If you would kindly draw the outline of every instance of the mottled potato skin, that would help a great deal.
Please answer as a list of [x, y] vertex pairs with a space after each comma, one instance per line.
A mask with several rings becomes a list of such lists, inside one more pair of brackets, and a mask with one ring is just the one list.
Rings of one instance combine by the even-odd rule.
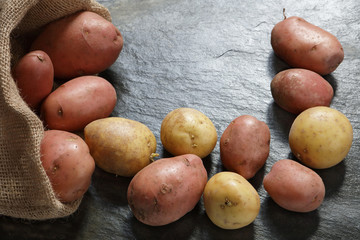
[[214, 148], [217, 142], [217, 134], [216, 129], [211, 120], [205, 115], [196, 109], [188, 108], [179, 108], [168, 113], [162, 122], [160, 135], [163, 146], [167, 151], [176, 156], [189, 153], [198, 155], [201, 159], [210, 154]]
[[12, 70], [12, 75], [18, 86], [20, 94], [24, 101], [28, 104], [31, 109], [37, 109], [41, 102], [51, 93], [53, 86], [54, 74], [54, 70], [52, 62], [48, 55], [42, 51], [39, 50], [30, 52], [22, 57]]
[[232, 172], [220, 172], [211, 177], [205, 187], [203, 195], [205, 209], [208, 216], [213, 223], [219, 227], [225, 229], [238, 229], [248, 225], [254, 221], [260, 210], [260, 198], [257, 192], [249, 182], [239, 174]]
[[319, 27], [312, 24], [299, 17], [294, 16], [285, 19], [275, 25], [271, 33], [271, 45], [276, 55], [282, 59], [288, 64], [293, 67], [303, 68], [311, 70], [323, 75], [333, 72], [340, 64], [344, 58], [344, 52], [341, 44], [335, 36]]
[[108, 117], [91, 122], [85, 127], [84, 132], [85, 141], [89, 146], [91, 154], [94, 158], [97, 166], [104, 170], [104, 171], [125, 177], [132, 177], [139, 171], [150, 163], [155, 155], [157, 145], [155, 136], [147, 126], [137, 121], [118, 117]]
[[129, 205], [135, 217], [140, 221], [147, 225], [156, 226], [166, 225], [179, 219], [194, 208], [201, 198], [207, 179], [207, 173], [201, 158], [193, 154], [187, 154], [174, 157], [159, 159], [147, 166], [137, 173], [131, 181], [128, 188], [127, 195]]
[[88, 147], [81, 137], [69, 132], [57, 130], [46, 130], [44, 133], [40, 148], [42, 165], [52, 185], [56, 197], [62, 202], [71, 202], [81, 198], [89, 188], [91, 182], [91, 178], [95, 168], [95, 164], [94, 160], [90, 154]]
[[329, 106], [333, 97], [333, 88], [322, 76], [312, 71], [304, 69], [298, 69], [287, 69], [276, 74], [271, 83], [271, 91], [274, 101], [281, 107], [287, 111], [296, 114], [298, 114], [311, 107], [320, 106]]
[[95, 13], [87, 11], [82, 11], [49, 23], [33, 42], [31, 48], [33, 50], [43, 50], [49, 55], [53, 62], [55, 77], [61, 79], [69, 79], [85, 75], [89, 75], [96, 74], [106, 69], [114, 63], [118, 57], [123, 47], [123, 39], [120, 32], [112, 23]]
[[242, 115], [233, 120], [228, 126], [223, 133], [220, 140], [220, 152], [221, 160], [226, 169], [233, 171], [241, 175], [246, 179], [251, 179], [265, 163], [270, 151], [270, 132], [269, 128], [265, 122], [261, 121], [250, 115]]
[[265, 189], [274, 201], [280, 206], [288, 210], [298, 212], [309, 212], [318, 208], [323, 201], [325, 194], [325, 186], [320, 176], [316, 172], [305, 166], [295, 161], [287, 159], [282, 159], [275, 163], [268, 174], [264, 177], [263, 184]]
[[341, 162], [346, 156], [351, 148], [353, 137], [353, 130], [350, 122], [345, 115], [337, 110], [327, 107], [320, 106], [311, 108], [310, 108], [301, 113], [294, 121], [290, 129], [289, 136], [289, 145], [294, 155], [303, 163], [309, 167], [319, 169], [329, 168]]
[[82, 76], [68, 81], [60, 86], [47, 97], [42, 104], [41, 109], [41, 117], [44, 121], [47, 128], [51, 129], [64, 130], [72, 132], [82, 130], [89, 123], [97, 119], [108, 117], [112, 113], [117, 101], [116, 89], [105, 79], [97, 76]]

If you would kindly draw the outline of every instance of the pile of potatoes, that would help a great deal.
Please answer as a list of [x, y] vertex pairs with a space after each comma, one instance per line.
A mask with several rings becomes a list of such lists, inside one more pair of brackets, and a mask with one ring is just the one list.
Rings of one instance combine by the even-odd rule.
[[[237, 229], [248, 225], [256, 219], [260, 209], [260, 199], [258, 193], [248, 181], [264, 166], [270, 151], [270, 131], [267, 124], [250, 115], [242, 115], [232, 120], [222, 134], [220, 140], [220, 155], [221, 161], [226, 170], [216, 174], [206, 181], [206, 172], [199, 159], [209, 155], [216, 144], [217, 133], [210, 119], [195, 109], [187, 108], [179, 108], [170, 112], [162, 121], [160, 136], [164, 148], [176, 157], [156, 161], [140, 170], [131, 181], [127, 193], [129, 205], [135, 217], [143, 223], [154, 226], [169, 224], [183, 216], [199, 201], [202, 193], [206, 214], [213, 223], [222, 229]], [[340, 43], [334, 36], [322, 29], [313, 25], [298, 17], [289, 17], [274, 26], [271, 35], [271, 44], [276, 55], [282, 59], [292, 67], [277, 74], [271, 82], [271, 92], [274, 100], [280, 107], [289, 112], [298, 115], [292, 125], [289, 134], [289, 147], [298, 161], [290, 159], [282, 159], [275, 162], [263, 181], [264, 188], [273, 200], [284, 209], [296, 212], [309, 212], [318, 208], [323, 202], [325, 195], [325, 186], [322, 179], [314, 170], [332, 167], [342, 161], [348, 153], [352, 144], [353, 134], [351, 123], [343, 113], [329, 107], [334, 94], [332, 87], [322, 76], [333, 72], [345, 57]]]
[[[237, 229], [248, 225], [255, 220], [260, 210], [260, 199], [256, 189], [248, 182], [264, 165], [270, 153], [270, 130], [266, 123], [250, 115], [241, 115], [229, 123], [220, 138], [220, 159], [226, 170], [216, 174], [209, 179], [202, 159], [212, 152], [218, 140], [217, 130], [211, 120], [201, 112], [192, 108], [179, 108], [167, 113], [162, 122], [160, 132], [161, 143], [173, 157], [155, 160], [157, 143], [154, 135], [148, 127], [138, 121], [117, 117], [109, 117], [116, 104], [116, 91], [108, 81], [95, 75], [114, 63], [121, 51], [123, 44], [122, 36], [116, 27], [93, 12], [80, 12], [48, 24], [33, 43], [29, 54], [25, 55], [13, 69], [13, 75], [23, 98], [34, 111], [38, 111], [46, 129], [41, 146], [41, 160], [58, 199], [63, 202], [70, 202], [82, 197], [89, 187], [95, 165], [109, 173], [132, 178], [127, 191], [127, 197], [130, 208], [137, 219], [147, 225], [156, 226], [166, 225], [177, 220], [193, 209], [203, 196], [205, 212], [213, 223], [223, 229]], [[271, 82], [271, 92], [276, 103], [285, 110], [298, 115], [290, 129], [289, 142], [291, 150], [299, 161], [283, 159], [276, 162], [263, 180], [264, 188], [275, 202], [287, 210], [298, 212], [313, 211], [321, 205], [325, 195], [324, 182], [312, 168], [325, 168], [334, 166], [345, 158], [352, 144], [352, 128], [350, 122], [342, 113], [329, 107], [333, 94], [332, 86], [320, 75], [328, 74], [335, 70], [344, 57], [341, 45], [333, 35], [297, 17], [290, 17], [275, 25], [271, 35], [271, 43], [275, 53], [293, 68], [278, 73]], [[60, 79], [65, 82], [53, 91], [53, 79]], [[78, 130], [84, 132], [84, 139], [75, 134]]]
[[[117, 101], [117, 97], [115, 89], [107, 80], [96, 75], [112, 65], [118, 57], [123, 47], [123, 39], [121, 33], [113, 24], [94, 12], [81, 11], [52, 22], [46, 25], [32, 43], [28, 53], [21, 58], [12, 69], [12, 76], [16, 83], [22, 98], [34, 112], [38, 114], [44, 125], [45, 132], [40, 147], [42, 165], [52, 185], [56, 197], [63, 202], [71, 202], [82, 197], [90, 185], [95, 166], [94, 160], [85, 141], [74, 132], [81, 131], [89, 123], [97, 119], [108, 117], [112, 113]], [[54, 89], [55, 82], [63, 82], [60, 86]]]
[[263, 180], [264, 188], [275, 202], [280, 206], [288, 210], [298, 212], [307, 212], [312, 211], [319, 207], [324, 199], [325, 193], [325, 187], [321, 177], [312, 169], [323, 169], [332, 167], [342, 161], [346, 156], [351, 148], [353, 137], [352, 125], [346, 116], [337, 110], [330, 107], [334, 93], [332, 87], [322, 76], [332, 73], [340, 65], [344, 58], [344, 52], [342, 46], [336, 37], [330, 33], [310, 23], [299, 17], [293, 16], [285, 19], [274, 26], [271, 35], [271, 45], [276, 55], [292, 68], [277, 73], [271, 82], [271, 92], [274, 100], [280, 107], [289, 112], [297, 115], [290, 129], [289, 136], [289, 145], [292, 152], [299, 162], [287, 159], [277, 161]]

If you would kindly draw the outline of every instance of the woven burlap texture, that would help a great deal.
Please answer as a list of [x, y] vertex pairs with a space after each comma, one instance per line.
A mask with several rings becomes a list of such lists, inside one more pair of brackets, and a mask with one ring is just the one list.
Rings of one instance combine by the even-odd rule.
[[55, 196], [48, 178], [42, 167], [40, 157], [40, 145], [44, 132], [42, 123], [34, 112], [32, 112], [21, 98], [15, 83], [11, 75], [11, 67], [28, 51], [32, 38], [38, 34], [42, 27], [50, 22], [78, 11], [85, 10], [93, 11], [111, 21], [110, 15], [107, 9], [95, 1], [89, 0], [8, 0], [1, 1], [0, 8], [0, 215], [32, 220], [42, 220], [58, 218], [69, 216], [78, 209], [81, 199], [72, 203], [64, 204], [58, 201]]

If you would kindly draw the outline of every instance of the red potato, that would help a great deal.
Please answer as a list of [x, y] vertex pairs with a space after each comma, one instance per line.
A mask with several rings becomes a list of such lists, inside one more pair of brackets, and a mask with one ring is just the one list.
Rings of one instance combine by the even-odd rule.
[[107, 117], [111, 114], [116, 104], [117, 99], [116, 90], [106, 79], [96, 76], [82, 76], [69, 81], [60, 86], [45, 99], [41, 107], [41, 117], [49, 129], [65, 130], [70, 132], [82, 130], [86, 125], [95, 120]]
[[317, 72], [321, 75], [325, 75], [331, 73], [340, 65], [344, 58], [344, 53], [342, 45], [335, 36], [321, 28], [310, 23], [299, 17], [294, 16], [285, 19], [275, 25], [271, 33], [271, 44], [275, 54], [292, 67], [303, 68]]
[[105, 70], [115, 62], [121, 52], [123, 45], [123, 39], [121, 33], [112, 23], [95, 13], [87, 11], [83, 11], [55, 21], [48, 24], [33, 42], [31, 48], [33, 50], [43, 50], [49, 55], [53, 62], [54, 66], [55, 77], [61, 79], [69, 79], [84, 75], [93, 75]]
[[85, 142], [77, 135], [65, 131], [53, 130], [44, 131], [44, 136], [42, 140], [40, 149], [41, 153], [41, 161], [45, 171], [52, 185], [56, 197], [62, 202], [71, 202], [81, 198], [88, 189], [91, 183], [91, 178], [95, 168], [95, 162], [90, 154], [89, 149]]
[[156, 226], [166, 225], [179, 219], [194, 208], [199, 201], [201, 197], [207, 181], [207, 173], [202, 161], [199, 157], [193, 154], [187, 154], [179, 156], [157, 160], [141, 170], [134, 176], [129, 185], [127, 193], [127, 197], [129, 205], [135, 217], [140, 221], [147, 225]]
[[44, 52], [40, 50], [30, 52], [22, 57], [12, 70], [12, 75], [18, 87], [20, 94], [29, 107], [33, 109], [36, 109], [47, 95], [49, 95], [53, 88], [54, 70], [52, 62], [48, 55]]
[[291, 113], [298, 114], [309, 108], [317, 106], [329, 106], [333, 97], [333, 88], [324, 78], [315, 72], [304, 69], [287, 69], [276, 74], [271, 83], [271, 91], [274, 101], [282, 108]]
[[246, 179], [252, 178], [261, 168], [265, 163], [270, 151], [270, 130], [266, 123], [261, 121], [250, 115], [242, 115], [233, 120], [228, 126], [223, 133], [220, 140], [220, 154], [221, 160], [226, 169], [238, 173]]
[[274, 201], [280, 206], [290, 211], [301, 212], [309, 212], [318, 208], [323, 201], [325, 194], [325, 186], [320, 176], [315, 171], [295, 161], [287, 159], [282, 159], [275, 163], [268, 174], [264, 177], [263, 184], [265, 189]]

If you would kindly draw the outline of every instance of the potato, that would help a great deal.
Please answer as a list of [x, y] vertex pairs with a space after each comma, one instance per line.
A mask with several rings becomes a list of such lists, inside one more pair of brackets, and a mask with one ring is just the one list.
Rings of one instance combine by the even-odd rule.
[[329, 107], [333, 96], [333, 88], [322, 76], [312, 71], [304, 69], [288, 69], [277, 73], [271, 82], [271, 91], [274, 101], [282, 108], [291, 113], [298, 114], [309, 108], [317, 106], [325, 106]]
[[155, 153], [157, 145], [155, 136], [147, 126], [139, 122], [133, 120], [117, 117], [110, 117], [93, 121], [85, 127], [84, 132], [85, 141], [89, 146], [91, 154], [94, 158], [97, 166], [107, 172], [126, 177], [132, 177], [139, 171], [150, 163], [157, 154]]
[[309, 167], [319, 169], [329, 168], [341, 162], [346, 156], [351, 148], [353, 137], [353, 130], [350, 122], [345, 115], [338, 111], [329, 107], [319, 106], [317, 107], [309, 108], [296, 117], [290, 129], [289, 136], [289, 144], [292, 152], [300, 161]]
[[91, 183], [91, 178], [95, 168], [95, 164], [94, 160], [90, 154], [88, 147], [82, 138], [72, 133], [59, 130], [46, 130], [44, 133], [40, 148], [42, 165], [50, 181], [56, 197], [62, 202], [71, 202], [81, 198], [88, 189]]
[[225, 172], [220, 172], [211, 177], [207, 183], [204, 190], [203, 197], [205, 210], [207, 215], [214, 224], [223, 229], [238, 229], [248, 225], [255, 220], [260, 210], [260, 198], [257, 192], [251, 184], [247, 180], [237, 173], [224, 171]]
[[37, 109], [42, 101], [50, 94], [53, 88], [54, 70], [52, 62], [48, 55], [44, 51], [37, 50], [28, 53], [22, 57], [12, 70], [12, 75], [17, 84], [21, 96], [31, 109]]
[[53, 129], [71, 131], [80, 131], [89, 123], [97, 119], [107, 117], [112, 113], [117, 101], [116, 89], [105, 79], [97, 76], [83, 76], [81, 77], [75, 78], [61, 85], [46, 98], [42, 104], [41, 109], [41, 117], [49, 129]]
[[174, 157], [159, 159], [139, 171], [133, 178], [128, 186], [127, 197], [129, 205], [134, 215], [139, 221], [152, 226], [159, 226], [171, 223], [179, 219], [194, 208], [201, 198], [207, 179], [207, 173], [201, 158], [193, 154], [186, 154]]
[[268, 157], [270, 149], [270, 130], [266, 123], [261, 121], [250, 115], [242, 115], [233, 120], [228, 126], [223, 133], [220, 140], [220, 154], [221, 160], [226, 169], [237, 173], [241, 175], [246, 179], [252, 178], [260, 169], [265, 163]]
[[292, 67], [303, 68], [317, 72], [321, 75], [325, 75], [331, 73], [340, 65], [344, 58], [344, 53], [342, 45], [335, 36], [319, 27], [312, 24], [299, 17], [293, 16], [286, 19], [276, 24], [272, 30], [271, 35], [271, 44], [275, 54]]
[[201, 158], [203, 158], [210, 154], [214, 148], [217, 142], [217, 133], [215, 127], [209, 118], [201, 112], [192, 108], [179, 108], [169, 112], [162, 121], [160, 135], [162, 144], [167, 151], [174, 155], [191, 154], [195, 154]]
[[301, 212], [309, 212], [318, 208], [323, 201], [325, 194], [325, 186], [320, 176], [316, 172], [305, 166], [295, 161], [288, 159], [283, 159], [276, 162], [272, 167], [269, 173], [264, 177], [263, 184], [265, 189], [274, 201], [280, 206], [290, 211]]
[[37, 37], [32, 44], [31, 50], [43, 50], [49, 55], [53, 62], [55, 77], [61, 79], [69, 79], [85, 75], [89, 75], [96, 74], [110, 67], [117, 59], [123, 47], [123, 39], [121, 33], [113, 24], [94, 12], [82, 11], [49, 23]]

